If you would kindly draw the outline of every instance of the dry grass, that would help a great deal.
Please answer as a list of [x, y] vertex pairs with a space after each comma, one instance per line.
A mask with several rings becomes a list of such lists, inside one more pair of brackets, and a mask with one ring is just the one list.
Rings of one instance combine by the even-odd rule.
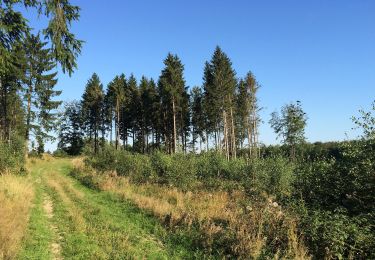
[[242, 259], [249, 258], [256, 259], [262, 254], [267, 246], [274, 248], [273, 258], [302, 259], [308, 259], [309, 255], [297, 232], [296, 225], [296, 219], [287, 215], [279, 205], [270, 198], [252, 201], [241, 191], [230, 193], [224, 192], [183, 192], [177, 189], [153, 184], [134, 185], [127, 178], [117, 176], [113, 172], [103, 175], [96, 174], [94, 170], [86, 167], [80, 159], [73, 161], [74, 166], [79, 171], [92, 175], [100, 190], [115, 192], [124, 198], [132, 201], [140, 208], [150, 211], [169, 227], [174, 228], [182, 225], [189, 228], [194, 224], [198, 227], [203, 236], [202, 242], [205, 248], [212, 250], [219, 245], [226, 248], [235, 256]]
[[29, 214], [29, 210], [31, 205], [34, 193], [32, 184], [30, 178], [11, 175], [9, 173], [4, 175], [0, 176], [0, 251], [0, 259], [13, 259], [15, 256], [19, 247], [27, 226]]

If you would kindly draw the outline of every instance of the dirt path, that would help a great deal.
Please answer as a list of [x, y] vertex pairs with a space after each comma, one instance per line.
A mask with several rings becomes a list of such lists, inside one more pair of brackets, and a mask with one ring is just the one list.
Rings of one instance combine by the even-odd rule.
[[33, 211], [30, 220], [28, 233], [20, 259], [184, 259], [195, 258], [192, 254], [198, 255], [195, 248], [190, 248], [184, 237], [174, 237], [153, 217], [137, 208], [131, 203], [123, 200], [108, 192], [99, 192], [88, 188], [69, 176], [71, 169], [71, 161], [67, 159], [56, 159], [46, 162], [40, 161], [34, 165], [32, 170], [35, 174], [37, 194]]
[[[50, 223], [50, 228], [56, 238], [56, 240], [51, 242], [51, 251], [53, 255], [53, 259], [58, 260], [62, 259], [61, 256], [61, 248], [60, 241], [62, 238], [58, 231], [58, 230], [57, 226], [52, 223]], [[44, 198], [43, 204], [43, 208], [46, 214], [47, 218], [51, 221], [53, 217], [53, 203], [49, 196], [47, 194]]]

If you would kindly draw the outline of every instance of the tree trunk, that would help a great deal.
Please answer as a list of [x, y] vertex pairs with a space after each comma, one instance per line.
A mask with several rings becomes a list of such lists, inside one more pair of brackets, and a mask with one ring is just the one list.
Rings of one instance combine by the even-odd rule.
[[207, 153], [209, 150], [209, 138], [208, 131], [206, 131], [206, 147], [207, 151], [206, 149]]
[[252, 138], [251, 129], [250, 120], [248, 116], [247, 120], [247, 124], [248, 128], [247, 126], [248, 130], [247, 128], [248, 137], [249, 153], [249, 158], [253, 157], [252, 156]]
[[232, 105], [230, 109], [231, 117], [231, 122], [232, 134], [231, 132], [232, 136], [232, 156], [233, 156], [235, 160], [236, 158], [236, 143], [235, 130], [233, 114], [233, 110]]
[[27, 105], [26, 124], [25, 141], [25, 159], [29, 158], [28, 157], [28, 148], [30, 136], [30, 132], [31, 116], [31, 92], [32, 90], [31, 81], [29, 87], [27, 94]]
[[112, 108], [111, 110], [111, 114], [110, 125], [110, 144], [112, 147], [113, 143], [113, 125], [112, 114], [113, 116], [112, 112]]
[[176, 141], [177, 136], [176, 129], [176, 118], [175, 103], [175, 99], [173, 96], [172, 101], [173, 117], [173, 153], [177, 152], [176, 151], [177, 144]]
[[120, 101], [116, 100], [116, 117], [115, 132], [116, 132], [115, 134], [116, 140], [115, 149], [118, 150], [119, 148], [119, 140], [120, 142], [119, 137], [120, 137], [119, 132], [119, 102]]
[[229, 160], [228, 137], [227, 120], [226, 112], [227, 111], [223, 110], [223, 118], [224, 128], [223, 132], [224, 136], [224, 149], [227, 160]]

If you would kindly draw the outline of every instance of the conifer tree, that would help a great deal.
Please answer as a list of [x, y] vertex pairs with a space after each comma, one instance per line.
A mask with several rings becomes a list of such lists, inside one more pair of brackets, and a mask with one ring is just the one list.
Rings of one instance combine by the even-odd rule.
[[[205, 106], [207, 111], [209, 127], [214, 131], [216, 147], [221, 151], [223, 149], [228, 160], [230, 156], [236, 157], [236, 150], [234, 116], [234, 98], [236, 83], [235, 72], [232, 67], [232, 63], [226, 54], [217, 46], [212, 57], [210, 62], [205, 64], [204, 77]], [[221, 139], [221, 132], [223, 135], [223, 145]]]
[[70, 155], [78, 155], [80, 154], [84, 144], [83, 137], [82, 127], [81, 106], [80, 102], [75, 101], [68, 103], [66, 103], [60, 121], [60, 128], [58, 137], [59, 139], [58, 148], [64, 151]]
[[[181, 108], [182, 101], [185, 88], [185, 82], [183, 74], [184, 68], [180, 60], [177, 55], [173, 55], [169, 53], [164, 61], [165, 66], [163, 70], [159, 79], [159, 89], [161, 98], [162, 106], [164, 107], [163, 116], [165, 123], [165, 135], [168, 141], [169, 152], [175, 153], [177, 149], [177, 133], [178, 129], [177, 128], [178, 112]], [[170, 121], [172, 125], [172, 132], [169, 128]]]
[[125, 89], [124, 93], [125, 97], [121, 110], [120, 127], [120, 133], [123, 139], [126, 147], [128, 144], [128, 139], [130, 133], [133, 138], [133, 144], [134, 142], [136, 127], [137, 120], [136, 118], [138, 111], [137, 112], [138, 106], [138, 94], [137, 83], [136, 79], [133, 74], [131, 74], [125, 85]]
[[191, 93], [191, 112], [192, 136], [193, 152], [195, 152], [195, 144], [197, 141], [198, 136], [200, 140], [200, 151], [202, 151], [202, 142], [204, 141], [205, 121], [205, 117], [203, 107], [203, 94], [201, 88], [197, 86], [196, 86], [192, 88]]
[[[121, 76], [117, 76], [109, 83], [108, 88], [108, 92], [109, 102], [112, 104], [111, 109], [114, 113], [115, 123], [115, 145], [116, 149], [119, 149], [120, 135], [120, 118], [122, 110], [122, 108], [124, 104], [126, 96], [125, 94], [126, 86], [126, 79], [124, 74], [119, 75]], [[125, 138], [122, 139], [125, 140]]]
[[89, 138], [89, 142], [93, 141], [94, 151], [96, 153], [98, 152], [99, 144], [99, 134], [102, 129], [103, 122], [105, 119], [104, 100], [104, 96], [103, 87], [97, 74], [94, 73], [87, 83], [84, 93], [82, 97], [82, 115], [83, 123], [86, 134]]
[[55, 65], [50, 49], [45, 48], [46, 43], [41, 42], [39, 36], [31, 35], [27, 37], [23, 50], [25, 55], [25, 59], [23, 67], [24, 71], [23, 82], [24, 87], [22, 90], [24, 94], [26, 113], [25, 138], [26, 144], [26, 156], [30, 139], [30, 132], [33, 132], [34, 136], [38, 139], [40, 144], [44, 140], [53, 138], [47, 133], [53, 130], [56, 120], [56, 114], [54, 111], [62, 103], [59, 101], [54, 101], [53, 98], [60, 95], [62, 91], [55, 91], [54, 88], [57, 82], [56, 76], [57, 72], [51, 72]]

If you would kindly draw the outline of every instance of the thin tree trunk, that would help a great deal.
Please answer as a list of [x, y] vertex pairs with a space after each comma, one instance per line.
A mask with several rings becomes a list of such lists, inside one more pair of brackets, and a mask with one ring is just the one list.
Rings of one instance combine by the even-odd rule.
[[209, 138], [208, 131], [206, 131], [206, 150], [208, 153], [209, 149]]
[[175, 100], [173, 96], [172, 101], [173, 117], [173, 153], [177, 152], [176, 151], [177, 144], [176, 141], [177, 136], [176, 129], [176, 117], [175, 104]]
[[27, 94], [27, 114], [26, 125], [25, 142], [25, 159], [29, 158], [28, 157], [28, 150], [30, 135], [31, 114], [31, 93], [32, 89], [31, 82], [30, 83]]
[[113, 125], [112, 114], [113, 116], [112, 112], [112, 108], [111, 110], [111, 114], [110, 125], [110, 143], [112, 147], [113, 144]]
[[230, 111], [231, 115], [232, 135], [232, 154], [234, 158], [235, 160], [236, 158], [236, 146], [235, 129], [233, 115], [233, 109], [231, 105]]
[[119, 143], [120, 139], [119, 141], [120, 136], [119, 131], [119, 102], [120, 101], [116, 100], [116, 120], [115, 129], [116, 133], [115, 134], [116, 140], [115, 149], [118, 150], [119, 148]]
[[248, 130], [247, 128], [248, 137], [249, 153], [249, 158], [253, 157], [252, 156], [252, 138], [251, 129], [250, 120], [248, 116], [247, 120]]
[[228, 137], [227, 120], [226, 112], [227, 111], [223, 110], [223, 116], [224, 128], [223, 132], [224, 136], [224, 149], [226, 156], [227, 160], [229, 160], [229, 156], [228, 141]]

